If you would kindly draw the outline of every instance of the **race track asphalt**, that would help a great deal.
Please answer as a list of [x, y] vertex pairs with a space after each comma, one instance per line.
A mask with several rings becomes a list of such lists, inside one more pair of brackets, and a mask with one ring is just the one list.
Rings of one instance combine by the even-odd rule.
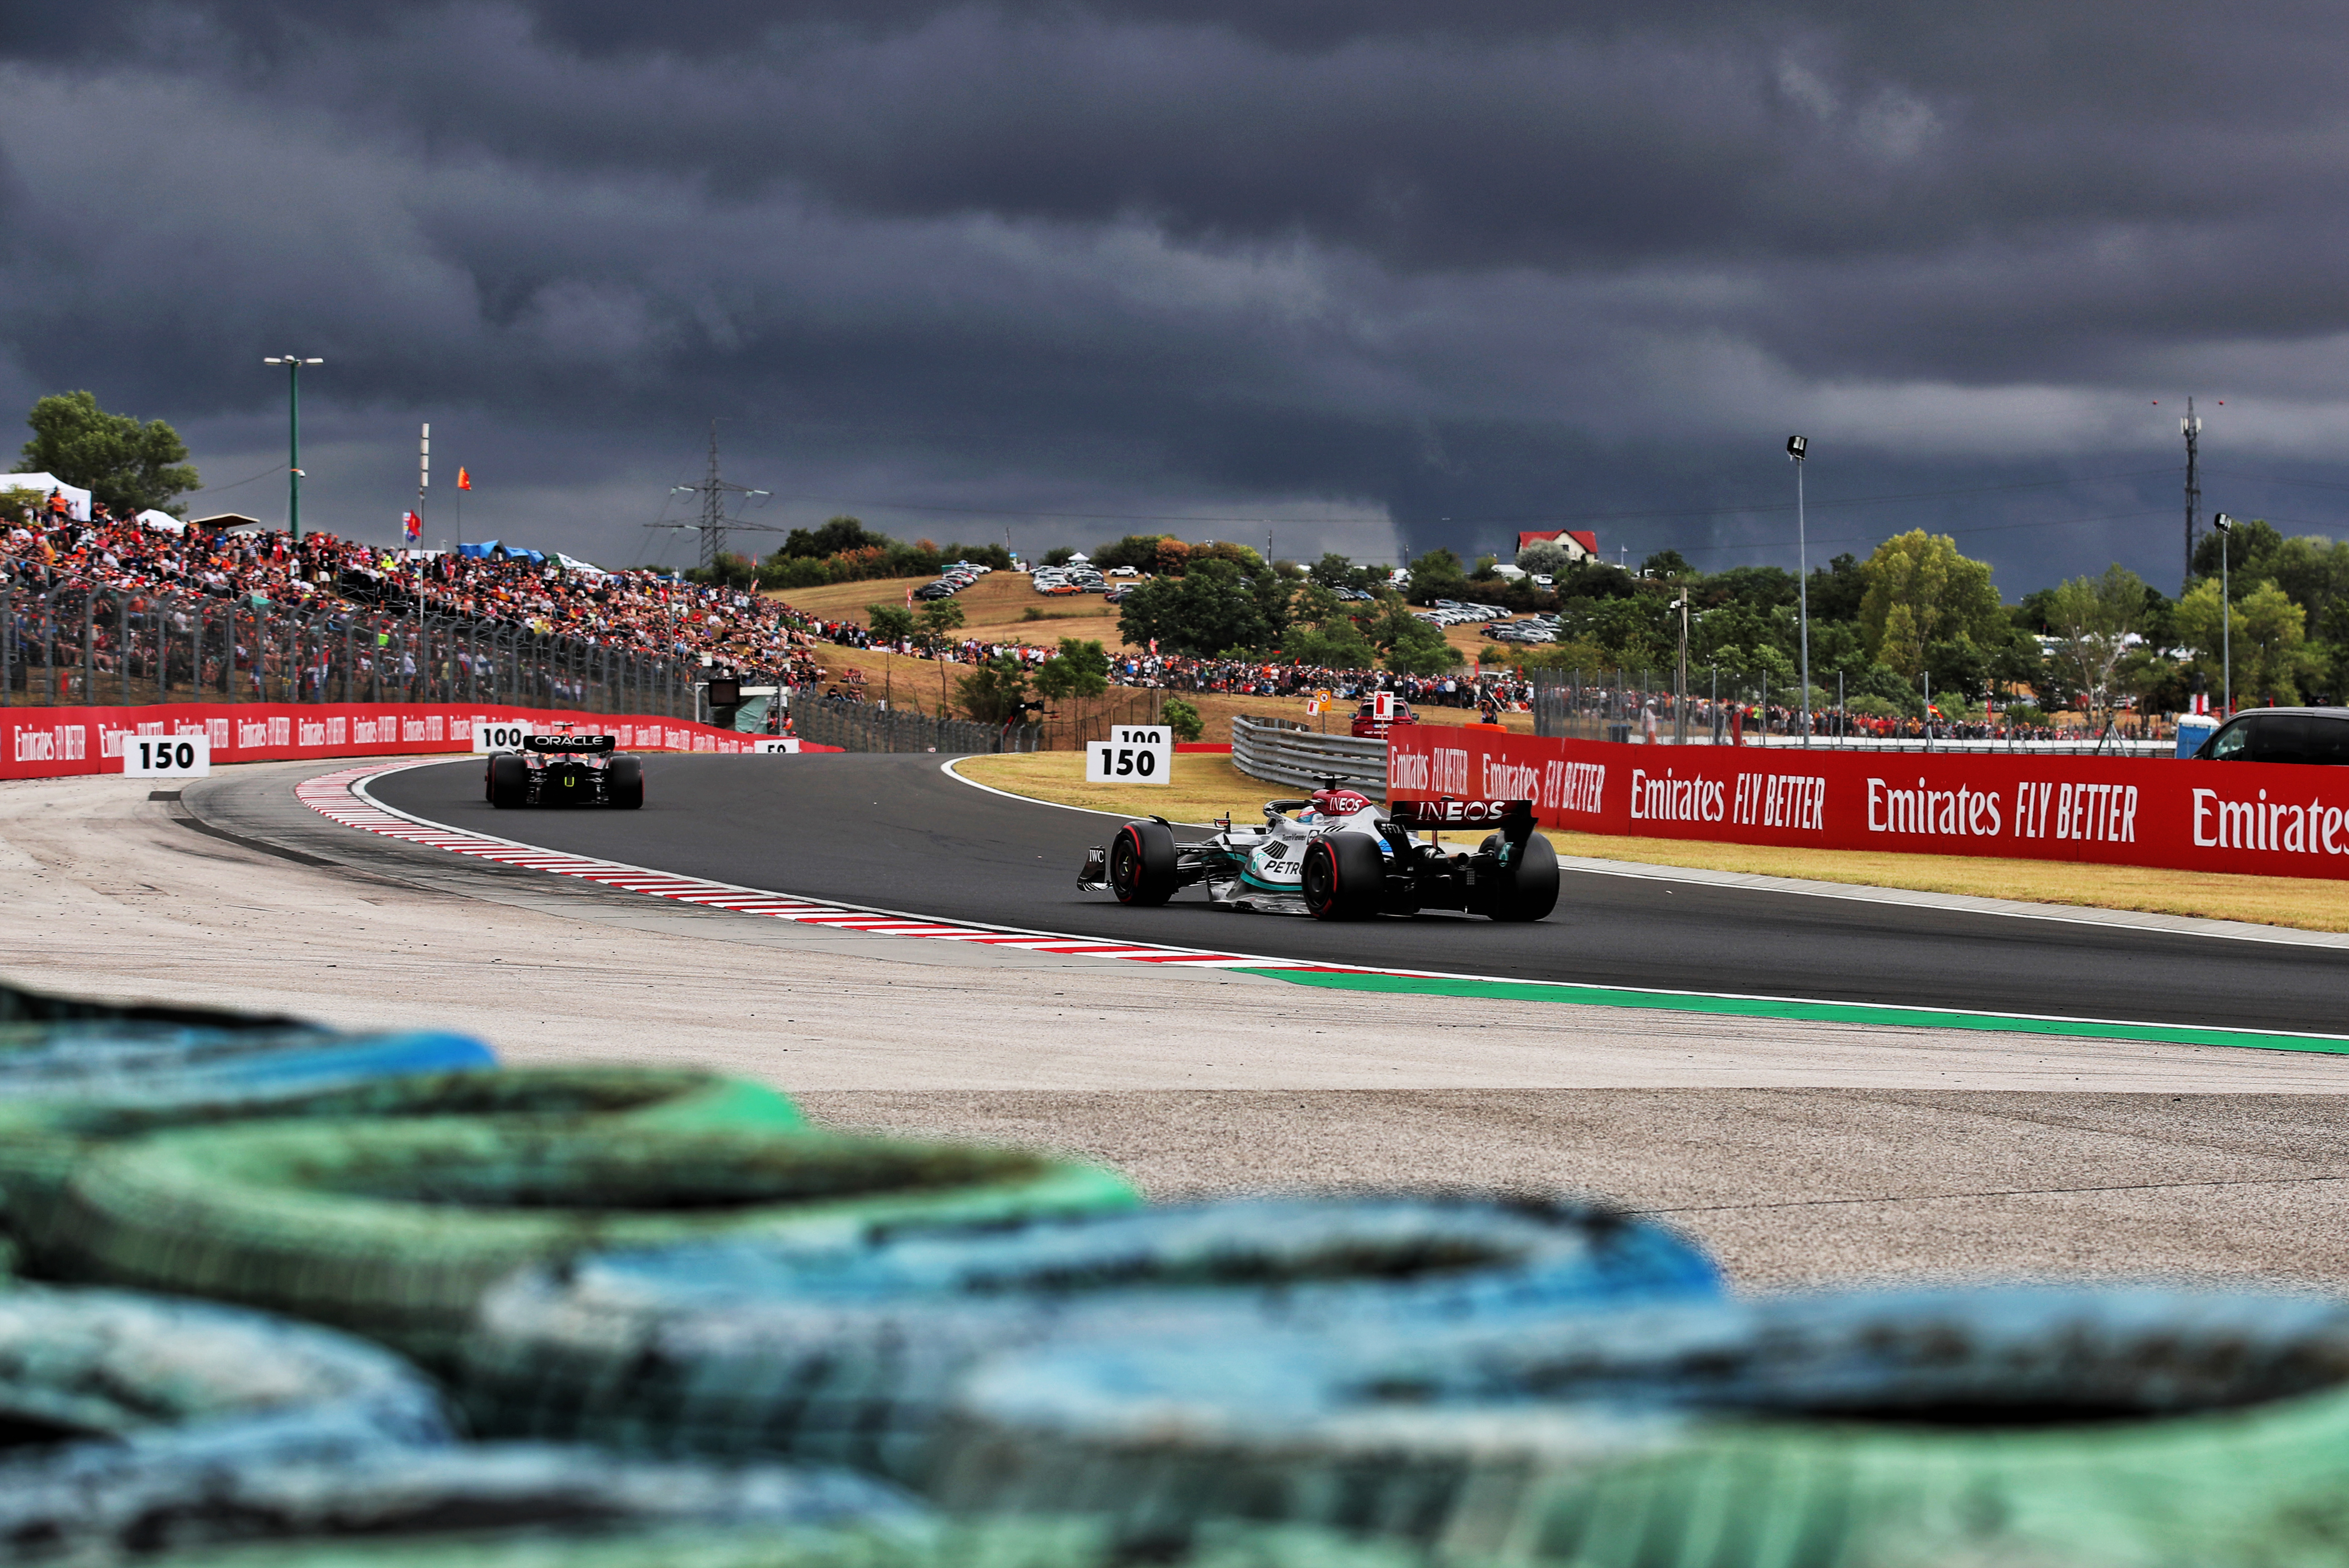
[[1106, 842], [1120, 818], [1001, 797], [944, 774], [938, 755], [846, 753], [792, 757], [654, 756], [647, 759], [647, 799], [642, 811], [495, 811], [483, 802], [478, 760], [410, 769], [376, 782], [371, 792], [386, 805], [443, 824], [547, 847], [755, 888], [925, 915], [1120, 940], [1155, 942], [1319, 961], [1382, 965], [1498, 977], [2282, 1031], [2341, 1032], [2349, 988], [2349, 952], [2110, 927], [1567, 872], [1557, 913], [1540, 924], [1510, 927], [1448, 914], [1344, 925], [1208, 909], [1195, 890], [1157, 909], [1130, 909], [1074, 886], [1085, 847]]

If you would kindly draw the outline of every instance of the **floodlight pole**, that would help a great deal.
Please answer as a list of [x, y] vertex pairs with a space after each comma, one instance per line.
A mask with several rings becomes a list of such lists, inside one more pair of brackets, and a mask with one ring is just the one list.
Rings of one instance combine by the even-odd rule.
[[1684, 744], [1687, 740], [1686, 714], [1688, 701], [1688, 649], [1690, 624], [1690, 594], [1687, 583], [1683, 579], [1675, 607], [1680, 612], [1680, 636], [1674, 711], [1674, 743]]
[[299, 372], [304, 364], [316, 365], [324, 363], [323, 358], [285, 356], [264, 357], [264, 365], [285, 364], [289, 369], [289, 502], [288, 521], [289, 543], [299, 543], [299, 495], [302, 472], [299, 457]]
[[2233, 521], [2227, 514], [2215, 514], [2212, 525], [2220, 533], [2221, 540], [2222, 576], [2221, 616], [2222, 627], [2222, 719], [2231, 716], [2231, 605], [2228, 566], [2228, 549]]
[[1808, 659], [1806, 530], [1805, 524], [1804, 464], [1808, 442], [1803, 435], [1791, 436], [1786, 442], [1787, 454], [1795, 466], [1797, 480], [1798, 537], [1798, 608], [1802, 690], [1800, 705], [1804, 746], [1811, 744], [1812, 720], [1809, 701], [1810, 688], [1810, 668]]

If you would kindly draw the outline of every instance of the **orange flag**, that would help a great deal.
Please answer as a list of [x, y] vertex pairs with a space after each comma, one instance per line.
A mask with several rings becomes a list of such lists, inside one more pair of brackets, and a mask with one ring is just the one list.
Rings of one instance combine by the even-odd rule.
[[469, 472], [460, 465], [456, 483], [459, 490], [469, 490], [472, 488], [470, 479]]

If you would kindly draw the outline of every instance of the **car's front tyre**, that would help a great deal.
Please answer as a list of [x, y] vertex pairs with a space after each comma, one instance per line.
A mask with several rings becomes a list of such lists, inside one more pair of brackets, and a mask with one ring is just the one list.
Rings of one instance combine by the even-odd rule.
[[1177, 888], [1177, 854], [1172, 830], [1157, 822], [1130, 822], [1120, 830], [1110, 847], [1109, 876], [1112, 888], [1121, 903], [1147, 907], [1165, 904]]

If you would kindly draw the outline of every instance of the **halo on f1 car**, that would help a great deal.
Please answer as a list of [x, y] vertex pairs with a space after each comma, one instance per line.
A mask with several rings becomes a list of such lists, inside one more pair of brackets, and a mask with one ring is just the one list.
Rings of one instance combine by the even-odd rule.
[[614, 735], [573, 733], [573, 722], [557, 721], [555, 734], [523, 736], [520, 750], [492, 753], [486, 759], [484, 784], [487, 803], [498, 808], [597, 804], [622, 809], [640, 809], [645, 797], [642, 759], [617, 752]]
[[[1078, 884], [1085, 891], [1110, 891], [1128, 905], [1161, 906], [1184, 888], [1203, 884], [1214, 907], [1342, 919], [1456, 909], [1502, 921], [1539, 921], [1554, 909], [1560, 887], [1556, 851], [1537, 833], [1531, 800], [1399, 801], [1388, 811], [1332, 778], [1307, 800], [1271, 800], [1263, 806], [1264, 826], [1235, 827], [1226, 816], [1206, 839], [1183, 843], [1164, 817], [1129, 821], [1107, 846], [1090, 848]], [[1439, 841], [1443, 829], [1492, 828], [1475, 850], [1447, 853]]]

